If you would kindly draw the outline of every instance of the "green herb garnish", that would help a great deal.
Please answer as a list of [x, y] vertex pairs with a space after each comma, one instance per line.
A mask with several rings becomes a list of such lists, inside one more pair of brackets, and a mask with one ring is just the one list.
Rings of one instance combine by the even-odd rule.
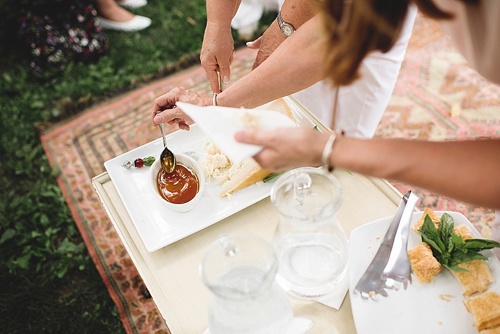
[[430, 217], [426, 215], [424, 222], [419, 232], [423, 242], [427, 243], [431, 248], [434, 256], [440, 264], [449, 269], [459, 272], [468, 271], [458, 266], [458, 264], [480, 259], [484, 260], [488, 259], [484, 255], [478, 252], [487, 249], [491, 249], [496, 247], [500, 247], [500, 243], [492, 240], [484, 239], [473, 239], [463, 240], [460, 236], [453, 232], [454, 226], [453, 218], [449, 214], [444, 213], [441, 218], [438, 231], [435, 226]]
[[145, 157], [143, 160], [145, 166], [150, 166], [154, 163], [155, 159], [155, 157], [151, 156], [147, 156], [149, 157]]
[[285, 171], [274, 173], [269, 174], [268, 176], [263, 179], [263, 182], [266, 183], [271, 181], [278, 177], [286, 172], [286, 169]]

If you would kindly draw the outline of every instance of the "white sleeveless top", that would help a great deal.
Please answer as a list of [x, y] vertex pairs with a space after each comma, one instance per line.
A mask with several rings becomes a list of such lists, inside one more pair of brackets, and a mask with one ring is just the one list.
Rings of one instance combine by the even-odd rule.
[[347, 136], [359, 138], [371, 138], [374, 134], [391, 97], [408, 44], [417, 12], [417, 7], [412, 5], [409, 10], [400, 37], [392, 49], [388, 53], [374, 52], [370, 53], [363, 61], [360, 71], [361, 77], [351, 85], [340, 88], [337, 115], [333, 126], [332, 120], [335, 92], [334, 88], [325, 80], [319, 82], [312, 86], [292, 95], [319, 118], [325, 125], [344, 130]]

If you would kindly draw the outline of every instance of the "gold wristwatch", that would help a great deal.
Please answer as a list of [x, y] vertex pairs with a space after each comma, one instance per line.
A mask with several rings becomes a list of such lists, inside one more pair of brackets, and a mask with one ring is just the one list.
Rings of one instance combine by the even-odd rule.
[[282, 20], [281, 12], [279, 12], [277, 18], [277, 22], [282, 32], [285, 37], [288, 37], [296, 30], [293, 25]]

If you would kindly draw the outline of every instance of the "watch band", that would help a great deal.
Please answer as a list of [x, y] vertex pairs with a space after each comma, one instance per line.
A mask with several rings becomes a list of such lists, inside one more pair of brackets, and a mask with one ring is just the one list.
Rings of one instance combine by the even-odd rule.
[[277, 22], [282, 32], [285, 37], [289, 37], [296, 29], [295, 28], [292, 24], [286, 22], [282, 20], [281, 12], [279, 12], [277, 18]]

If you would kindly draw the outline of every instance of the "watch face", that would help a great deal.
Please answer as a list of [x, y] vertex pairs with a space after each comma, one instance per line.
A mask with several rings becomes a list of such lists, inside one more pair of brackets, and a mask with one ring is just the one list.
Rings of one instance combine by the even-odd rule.
[[284, 34], [284, 35], [289, 36], [293, 33], [294, 29], [290, 26], [286, 24], [284, 24], [282, 28], [282, 30]]

